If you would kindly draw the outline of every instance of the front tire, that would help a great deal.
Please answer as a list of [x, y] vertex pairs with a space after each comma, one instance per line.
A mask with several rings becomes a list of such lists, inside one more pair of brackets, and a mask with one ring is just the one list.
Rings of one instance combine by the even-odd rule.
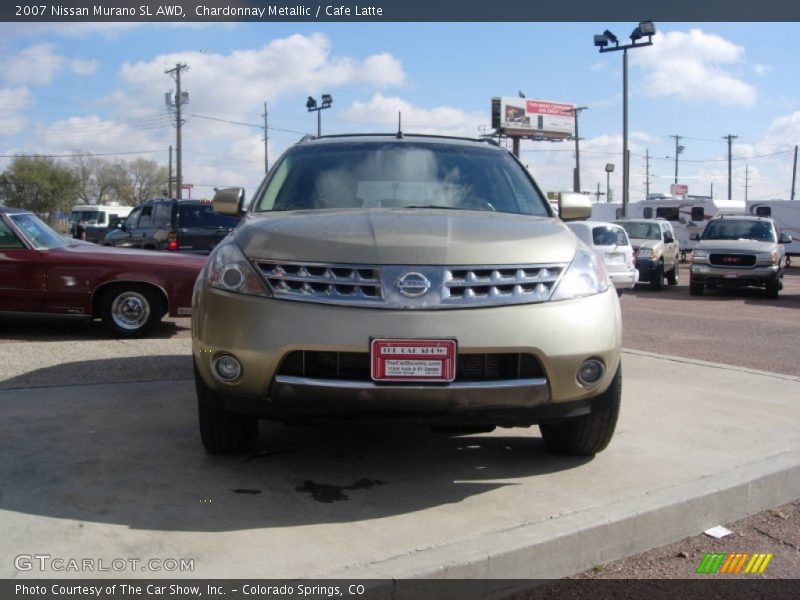
[[594, 400], [602, 406], [589, 414], [553, 423], [545, 422], [538, 424], [546, 446], [550, 450], [560, 454], [579, 456], [591, 456], [605, 449], [611, 440], [617, 423], [621, 402], [622, 378], [620, 364], [608, 389]]
[[104, 292], [100, 305], [100, 316], [105, 327], [114, 337], [133, 338], [143, 337], [153, 329], [160, 321], [164, 313], [163, 301], [156, 291], [146, 286], [133, 284], [116, 285]]
[[664, 282], [664, 270], [663, 263], [661, 263], [651, 272], [650, 283], [650, 288], [654, 291], [662, 291]]
[[782, 286], [780, 285], [779, 281], [774, 282], [776, 283], [771, 283], [766, 286], [765, 290], [765, 294], [766, 298], [771, 299], [778, 299], [780, 290]]
[[211, 454], [241, 454], [252, 450], [255, 446], [258, 434], [258, 418], [234, 413], [216, 407], [220, 396], [207, 386], [198, 372], [195, 364], [194, 372], [195, 384], [198, 400], [198, 411], [199, 425], [202, 442], [207, 452]]
[[667, 274], [667, 282], [669, 286], [673, 286], [678, 285], [679, 281], [679, 262], [676, 257], [675, 265], [673, 269]]

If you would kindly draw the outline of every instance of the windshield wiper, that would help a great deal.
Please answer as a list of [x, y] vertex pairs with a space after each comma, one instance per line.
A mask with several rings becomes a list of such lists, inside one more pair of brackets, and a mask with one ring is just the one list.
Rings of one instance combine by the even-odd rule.
[[477, 210], [463, 207], [440, 205], [407, 205], [400, 208], [423, 209], [434, 209], [457, 210]]

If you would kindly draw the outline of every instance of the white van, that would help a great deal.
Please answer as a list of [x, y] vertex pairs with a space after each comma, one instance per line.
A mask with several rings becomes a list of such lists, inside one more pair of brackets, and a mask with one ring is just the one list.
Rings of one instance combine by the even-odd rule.
[[69, 232], [71, 236], [76, 237], [78, 226], [81, 222], [84, 228], [86, 241], [101, 243], [108, 232], [116, 228], [118, 223], [123, 221], [131, 211], [133, 207], [117, 205], [77, 205], [72, 208], [69, 221]]

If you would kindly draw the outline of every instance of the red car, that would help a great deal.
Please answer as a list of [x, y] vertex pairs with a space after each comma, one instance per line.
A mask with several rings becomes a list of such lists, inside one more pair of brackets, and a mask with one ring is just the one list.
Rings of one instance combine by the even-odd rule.
[[62, 237], [31, 212], [0, 206], [0, 312], [60, 315], [82, 315], [89, 318], [100, 318], [111, 334], [120, 337], [143, 337], [168, 313], [172, 316], [191, 315], [191, 298], [194, 281], [205, 263], [205, 257], [201, 256], [111, 248]]

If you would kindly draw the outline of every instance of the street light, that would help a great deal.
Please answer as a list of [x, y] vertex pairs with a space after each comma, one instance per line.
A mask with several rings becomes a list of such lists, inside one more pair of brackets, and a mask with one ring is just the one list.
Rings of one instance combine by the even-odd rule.
[[321, 110], [330, 108], [332, 103], [332, 96], [329, 94], [322, 94], [321, 99], [321, 104], [318, 105], [317, 100], [310, 96], [307, 99], [306, 105], [308, 112], [317, 112], [317, 137], [321, 136]]
[[607, 185], [606, 198], [606, 202], [611, 202], [610, 191], [610, 173], [614, 172], [615, 166], [613, 163], [606, 163], [605, 170], [607, 174]]
[[[654, 23], [650, 21], [642, 21], [633, 31], [630, 36], [631, 43], [626, 45], [620, 45], [617, 37], [607, 29], [602, 34], [594, 36], [594, 45], [598, 48], [600, 53], [623, 50], [623, 177], [622, 206], [623, 216], [627, 216], [627, 208], [629, 201], [629, 171], [628, 148], [628, 115], [627, 72], [627, 49], [652, 45], [652, 37], [656, 32]], [[647, 41], [640, 41], [646, 37]]]

